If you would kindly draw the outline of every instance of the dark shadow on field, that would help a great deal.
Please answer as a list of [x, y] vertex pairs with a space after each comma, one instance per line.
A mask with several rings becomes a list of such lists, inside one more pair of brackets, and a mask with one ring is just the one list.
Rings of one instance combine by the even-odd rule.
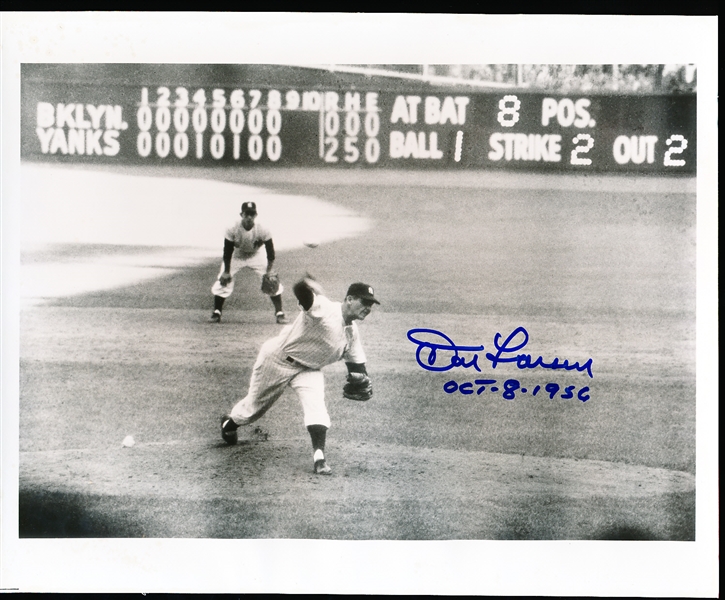
[[675, 493], [643, 498], [627, 498], [595, 497], [581, 501], [546, 494], [522, 500], [515, 510], [509, 510], [508, 517], [500, 528], [496, 540], [548, 540], [563, 539], [629, 541], [695, 541], [695, 491], [684, 493]]
[[423, 493], [419, 499], [388, 498], [384, 499], [346, 498], [273, 498], [253, 497], [197, 499], [113, 496], [41, 491], [20, 491], [19, 538], [145, 538], [394, 540], [534, 540], [695, 541], [693, 493], [646, 500], [659, 515], [662, 504], [675, 503], [683, 511], [644, 523], [641, 515], [631, 511], [627, 501], [599, 498], [573, 501], [555, 497], [511, 499], [504, 507], [493, 503], [436, 499]]
[[21, 491], [19, 495], [19, 538], [95, 538], [118, 537], [143, 537], [143, 528], [135, 519], [133, 513], [124, 506], [122, 497], [95, 498], [89, 495], [46, 491]]

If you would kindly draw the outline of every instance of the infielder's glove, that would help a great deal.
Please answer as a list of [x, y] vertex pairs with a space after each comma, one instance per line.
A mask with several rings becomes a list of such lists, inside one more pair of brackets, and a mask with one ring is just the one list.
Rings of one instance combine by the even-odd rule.
[[267, 295], [272, 296], [276, 295], [278, 292], [280, 283], [279, 278], [277, 274], [273, 272], [269, 272], [264, 274], [262, 278], [261, 289], [262, 292]]
[[347, 381], [343, 388], [343, 397], [353, 400], [360, 401], [368, 401], [373, 395], [372, 384], [370, 377], [362, 373], [353, 372], [348, 374]]
[[226, 287], [232, 280], [232, 275], [229, 273], [224, 272], [219, 278], [219, 281], [222, 287]]

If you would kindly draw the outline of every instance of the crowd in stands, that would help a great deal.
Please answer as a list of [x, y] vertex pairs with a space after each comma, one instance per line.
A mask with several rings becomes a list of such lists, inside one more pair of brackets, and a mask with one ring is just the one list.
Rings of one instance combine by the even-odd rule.
[[542, 64], [486, 64], [480, 65], [364, 65], [372, 69], [419, 75], [423, 78], [449, 78], [469, 81], [486, 82], [518, 88], [565, 93], [581, 93], [586, 92], [640, 94], [662, 94], [695, 93], [697, 86], [697, 75], [695, 65], [679, 64], [564, 65]]

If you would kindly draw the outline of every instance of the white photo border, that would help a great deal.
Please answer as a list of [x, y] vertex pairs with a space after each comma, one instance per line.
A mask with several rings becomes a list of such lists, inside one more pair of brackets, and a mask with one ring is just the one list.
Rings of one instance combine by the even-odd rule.
[[[26, 592], [319, 593], [654, 596], [718, 597], [718, 536], [717, 171], [717, 17], [656, 16], [450, 15], [402, 14], [52, 12], [54, 13], [2, 13], [2, 504], [1, 589]], [[697, 511], [696, 542], [342, 542], [306, 540], [18, 539], [18, 324], [20, 113], [20, 66], [23, 62], [362, 64], [459, 64], [491, 63], [615, 64], [624, 63], [695, 63], [698, 69], [697, 284]], [[231, 587], [247, 564], [250, 575], [242, 590]], [[325, 579], [315, 578], [315, 560], [324, 555]]]

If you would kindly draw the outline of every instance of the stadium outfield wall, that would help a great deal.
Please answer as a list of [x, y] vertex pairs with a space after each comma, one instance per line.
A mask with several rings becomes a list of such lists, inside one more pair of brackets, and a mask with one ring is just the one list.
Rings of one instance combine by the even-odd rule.
[[24, 64], [21, 73], [21, 158], [64, 163], [145, 164], [294, 167], [442, 169], [677, 174], [696, 173], [696, 95], [562, 95], [513, 89], [434, 85], [423, 80], [386, 78], [300, 67], [261, 65]]

